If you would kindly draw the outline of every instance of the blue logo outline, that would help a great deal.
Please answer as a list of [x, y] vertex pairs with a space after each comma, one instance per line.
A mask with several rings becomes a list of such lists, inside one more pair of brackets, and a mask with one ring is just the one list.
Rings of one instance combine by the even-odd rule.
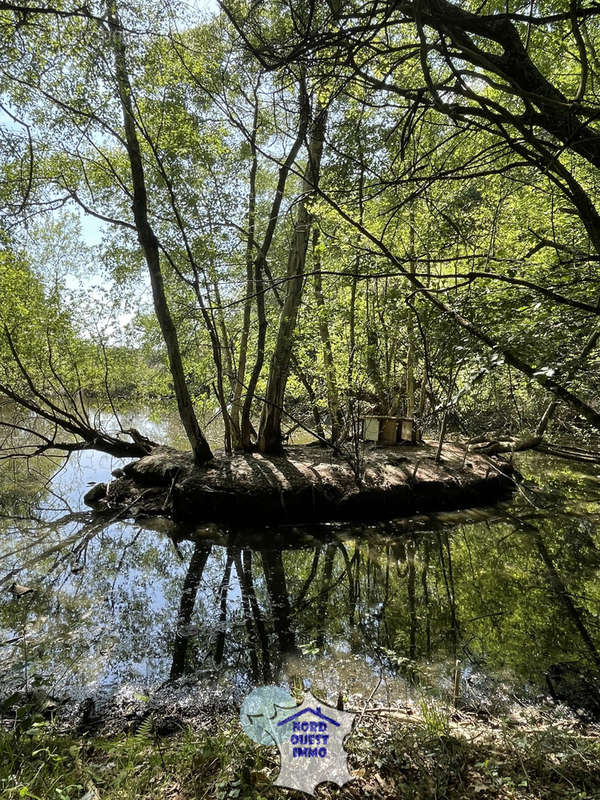
[[336, 721], [322, 713], [321, 706], [317, 706], [316, 710], [310, 707], [301, 710], [281, 721], [277, 723], [277, 727], [284, 725], [302, 715], [307, 712], [309, 712], [322, 719], [333, 724], [339, 727], [340, 723]]

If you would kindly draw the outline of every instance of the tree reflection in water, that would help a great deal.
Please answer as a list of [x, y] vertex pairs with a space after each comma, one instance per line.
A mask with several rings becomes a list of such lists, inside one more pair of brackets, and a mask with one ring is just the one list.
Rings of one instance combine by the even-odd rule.
[[[441, 515], [373, 525], [332, 525], [228, 531], [211, 526], [185, 531], [166, 521], [136, 522], [96, 518], [78, 509], [66, 511], [33, 482], [29, 499], [25, 489], [12, 506], [4, 498], [0, 557], [3, 597], [0, 607], [0, 669], [5, 690], [24, 688], [24, 681], [43, 683], [51, 693], [87, 694], [132, 682], [149, 686], [184, 677], [209, 684], [218, 678], [244, 685], [331, 677], [341, 691], [382, 674], [398, 694], [413, 685], [439, 690], [451, 684], [455, 660], [462, 662], [462, 698], [468, 703], [479, 675], [490, 675], [521, 693], [545, 693], [548, 675], [552, 692], [570, 663], [592, 685], [600, 668], [599, 639], [600, 598], [597, 482], [589, 469], [557, 463], [544, 476], [546, 495], [536, 494], [534, 507], [517, 497], [510, 508]], [[13, 581], [36, 587], [36, 593], [18, 600], [6, 591]]]

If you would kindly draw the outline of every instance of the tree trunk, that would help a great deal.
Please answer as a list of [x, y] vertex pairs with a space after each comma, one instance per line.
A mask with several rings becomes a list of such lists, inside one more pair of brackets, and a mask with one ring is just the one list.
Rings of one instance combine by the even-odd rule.
[[242, 551], [242, 563], [243, 589], [248, 597], [254, 623], [260, 641], [262, 662], [262, 675], [264, 683], [270, 683], [272, 679], [272, 672], [268, 636], [261, 611], [257, 600], [253, 582], [252, 571], [252, 551], [246, 548]]
[[416, 655], [416, 641], [418, 621], [416, 602], [416, 568], [415, 564], [416, 556], [416, 548], [414, 539], [409, 539], [407, 543], [407, 596], [409, 615], [409, 658], [414, 659]]
[[241, 424], [241, 444], [244, 450], [250, 449], [252, 428], [251, 417], [252, 405], [257, 384], [264, 364], [267, 323], [264, 294], [264, 273], [267, 266], [267, 259], [279, 217], [280, 209], [288, 176], [306, 136], [308, 121], [308, 99], [303, 75], [299, 85], [300, 104], [300, 120], [297, 137], [279, 171], [278, 181], [270, 212], [269, 219], [262, 245], [253, 263], [254, 283], [254, 292], [256, 296], [257, 318], [257, 333], [256, 356], [247, 387], [242, 409]]
[[[242, 329], [239, 348], [237, 371], [237, 377], [232, 405], [231, 416], [235, 449], [244, 449], [245, 444], [241, 421], [242, 411], [242, 395], [245, 384], [245, 380], [251, 320], [253, 285], [254, 274], [253, 255], [255, 243], [256, 225], [256, 180], [258, 169], [258, 156], [256, 146], [257, 133], [259, 121], [259, 104], [257, 94], [257, 87], [255, 87], [254, 99], [255, 104], [250, 144], [252, 152], [252, 162], [250, 167], [248, 197], [246, 259], [246, 279]], [[248, 444], [250, 430], [246, 429]]]
[[231, 548], [227, 548], [227, 558], [224, 572], [219, 589], [219, 599], [220, 611], [218, 627], [215, 645], [214, 661], [216, 665], [221, 665], [223, 659], [226, 636], [227, 603], [227, 598], [232, 566], [234, 557]]
[[269, 376], [259, 431], [259, 451], [265, 453], [278, 453], [282, 451], [281, 420], [286, 386], [290, 368], [294, 332], [302, 295], [306, 254], [309, 239], [312, 217], [308, 207], [319, 178], [320, 167], [327, 113], [325, 109], [318, 107], [311, 127], [308, 154], [308, 158], [303, 181], [304, 194], [300, 203], [296, 221], [293, 240], [288, 259], [287, 272], [288, 280], [285, 300], [281, 311], [277, 339], [270, 365]]
[[260, 679], [258, 655], [258, 643], [256, 631], [253, 622], [252, 618], [249, 598], [240, 551], [236, 549], [234, 552], [234, 562], [238, 579], [242, 604], [244, 623], [246, 630], [247, 644], [251, 667], [253, 682], [258, 683]]
[[112, 36], [116, 78], [125, 131], [127, 153], [131, 172], [133, 192], [133, 210], [135, 225], [150, 277], [155, 312], [167, 350], [169, 365], [180, 418], [193, 451], [196, 463], [203, 463], [213, 458], [210, 447], [199, 426], [186, 382], [177, 332], [169, 309], [160, 262], [159, 244], [148, 218], [147, 194], [144, 170], [133, 111], [132, 92], [126, 65], [126, 50], [115, 2], [109, 4], [108, 21]]
[[321, 264], [321, 259], [319, 247], [320, 231], [316, 226], [313, 231], [314, 288], [317, 308], [319, 331], [322, 346], [328, 407], [331, 423], [331, 440], [334, 444], [339, 438], [342, 428], [342, 420], [332, 347], [326, 308], [322, 285]]
[[[415, 337], [413, 311], [409, 303], [407, 306], [407, 339], [408, 347], [407, 352], [406, 375], [406, 416], [410, 419], [414, 419], [415, 407], [415, 379], [414, 375], [415, 367]], [[414, 199], [410, 209], [409, 231], [410, 251], [410, 271], [413, 277], [416, 271], [415, 254], [415, 228]]]
[[315, 640], [316, 647], [321, 650], [325, 644], [328, 613], [332, 581], [336, 544], [330, 543], [326, 548], [322, 574], [321, 578], [319, 594], [320, 611]]

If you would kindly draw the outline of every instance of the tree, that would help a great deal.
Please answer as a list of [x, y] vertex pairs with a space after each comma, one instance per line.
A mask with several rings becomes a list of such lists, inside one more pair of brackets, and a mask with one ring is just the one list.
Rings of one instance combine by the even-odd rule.
[[[587, 165], [598, 168], [598, 134], [594, 127], [594, 43], [597, 11], [571, 7], [536, 16], [515, 11], [488, 11], [484, 6], [474, 13], [444, 0], [425, 3], [378, 3], [326, 8], [313, 2], [296, 2], [286, 22], [292, 33], [284, 44], [260, 24], [260, 16], [271, 5], [267, 2], [254, 4], [243, 18], [240, 4], [223, 4], [227, 12], [255, 56], [267, 70], [304, 63], [318, 55], [324, 81], [334, 72], [343, 73], [356, 93], [370, 91], [391, 101], [396, 97], [404, 104], [403, 131], [397, 156], [402, 159], [406, 142], [414, 133], [415, 121], [426, 115], [431, 122], [445, 117], [453, 137], [476, 132], [478, 142], [492, 139], [504, 143], [512, 157], [500, 167], [485, 165], [479, 175], [520, 169], [531, 164], [551, 181], [572, 205], [596, 254], [585, 248], [575, 256], [592, 262], [598, 259], [598, 214], [593, 201], [593, 177]], [[379, 233], [361, 223], [334, 198], [321, 192], [322, 196], [379, 251], [418, 292], [476, 340], [502, 355], [502, 360], [535, 381], [584, 416], [594, 427], [600, 424], [599, 412], [559, 379], [556, 367], [539, 367], [442, 299], [441, 295], [416, 276]], [[545, 50], [560, 46], [560, 35], [572, 36], [580, 74], [569, 99], [569, 86], [535, 39], [541, 39], [546, 25], [549, 29]], [[591, 315], [599, 311], [595, 298], [584, 305]], [[531, 281], [528, 286], [543, 293], [544, 286]], [[471, 280], [488, 277], [484, 275], [472, 275]], [[487, 146], [498, 151], [498, 143]], [[501, 281], [511, 276], [497, 275]]]
[[156, 315], [165, 341], [180, 417], [198, 464], [212, 459], [212, 453], [198, 423], [186, 381], [177, 333], [167, 301], [160, 261], [159, 243], [150, 223], [148, 215], [148, 201], [145, 176], [133, 107], [132, 89], [127, 70], [126, 51], [122, 29], [115, 3], [111, 0], [107, 19], [112, 39], [115, 63], [115, 76], [119, 99], [122, 109], [126, 148], [130, 166], [133, 191], [132, 206], [137, 234], [149, 271]]
[[[261, 418], [258, 440], [260, 452], [279, 453], [282, 447], [281, 422], [287, 379], [290, 367], [294, 332], [302, 295], [306, 255], [310, 237], [312, 220], [309, 208], [311, 196], [318, 184], [327, 115], [327, 110], [317, 103], [309, 129], [308, 157], [303, 179], [303, 193], [300, 200], [287, 262], [286, 296], [281, 309], [277, 338], [271, 361], [264, 405]], [[307, 116], [309, 112], [305, 86], [300, 87], [304, 95], [303, 114]]]

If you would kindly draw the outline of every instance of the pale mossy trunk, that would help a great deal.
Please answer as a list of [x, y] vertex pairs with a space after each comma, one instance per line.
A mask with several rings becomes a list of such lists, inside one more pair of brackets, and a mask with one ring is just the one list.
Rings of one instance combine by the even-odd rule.
[[303, 194], [299, 206], [294, 228], [294, 234], [288, 257], [286, 293], [280, 314], [276, 344], [271, 358], [267, 388], [260, 423], [258, 439], [259, 451], [265, 453], [277, 453], [282, 451], [281, 423], [285, 393], [291, 363], [294, 333], [303, 290], [306, 255], [312, 223], [312, 216], [309, 206], [319, 179], [320, 167], [327, 116], [327, 110], [317, 105], [316, 112], [310, 128], [308, 152], [308, 158], [303, 179]]

